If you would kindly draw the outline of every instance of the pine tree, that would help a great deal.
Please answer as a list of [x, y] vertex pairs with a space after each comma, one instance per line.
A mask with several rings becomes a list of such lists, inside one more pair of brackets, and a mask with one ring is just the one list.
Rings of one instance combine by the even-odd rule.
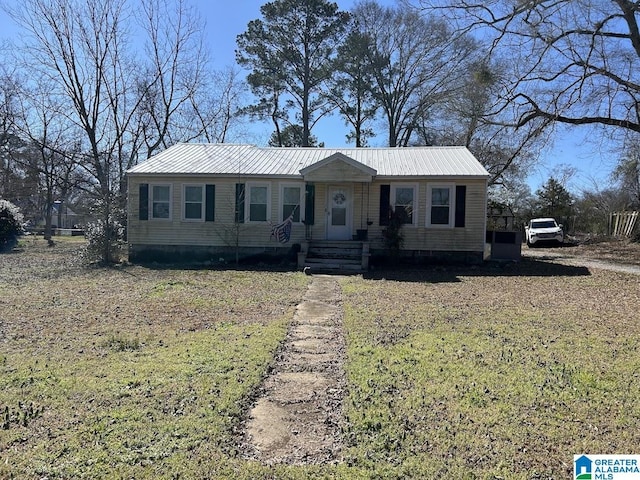
[[555, 178], [551, 177], [541, 188], [535, 192], [538, 198], [535, 207], [538, 216], [545, 217], [553, 217], [560, 223], [567, 223], [572, 214], [574, 199], [570, 192], [559, 182]]
[[236, 58], [240, 65], [251, 70], [247, 80], [260, 100], [251, 111], [256, 115], [271, 116], [275, 123], [276, 131], [280, 133], [279, 120], [289, 121], [287, 116], [280, 103], [282, 95], [287, 94], [286, 106], [300, 108], [295, 117], [299, 118], [302, 128], [302, 146], [309, 146], [313, 122], [328, 110], [320, 95], [322, 86], [332, 76], [337, 47], [345, 33], [349, 19], [349, 13], [338, 11], [338, 4], [322, 0], [276, 0], [261, 6], [262, 18], [250, 21], [246, 31], [238, 36]]

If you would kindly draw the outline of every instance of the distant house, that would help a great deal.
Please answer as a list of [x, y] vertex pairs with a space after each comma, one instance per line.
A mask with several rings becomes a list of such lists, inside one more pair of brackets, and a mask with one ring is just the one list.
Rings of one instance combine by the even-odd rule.
[[52, 205], [52, 220], [56, 227], [62, 229], [69, 229], [76, 228], [76, 226], [82, 222], [83, 217], [77, 214], [64, 203], [57, 201]]
[[485, 241], [488, 173], [465, 147], [374, 148], [262, 148], [250, 145], [222, 144], [178, 144], [128, 170], [128, 235], [131, 261], [196, 259], [205, 260], [231, 259], [236, 253], [240, 256], [287, 256], [297, 252], [299, 267], [304, 266], [329, 246], [355, 247], [360, 256], [359, 267], [367, 269], [369, 255], [386, 256], [385, 231], [394, 212], [405, 212], [401, 255], [424, 259], [443, 256], [466, 261], [482, 261]]
[[[88, 216], [78, 214], [69, 207], [66, 203], [59, 201], [55, 201], [51, 207], [51, 216], [52, 228], [57, 229], [81, 229], [89, 220]], [[36, 227], [40, 229], [44, 228], [46, 224], [46, 219], [42, 217], [35, 222]]]

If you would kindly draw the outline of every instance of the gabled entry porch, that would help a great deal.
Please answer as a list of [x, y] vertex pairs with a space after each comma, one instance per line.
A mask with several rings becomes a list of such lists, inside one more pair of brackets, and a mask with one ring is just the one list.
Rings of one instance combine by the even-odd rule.
[[[300, 170], [306, 184], [307, 204], [314, 212], [310, 217], [307, 213], [307, 240], [346, 241], [358, 240], [365, 241], [367, 228], [371, 224], [369, 211], [370, 207], [370, 186], [377, 173], [377, 171], [340, 153], [336, 153], [312, 165]], [[313, 199], [308, 198], [313, 194]]]

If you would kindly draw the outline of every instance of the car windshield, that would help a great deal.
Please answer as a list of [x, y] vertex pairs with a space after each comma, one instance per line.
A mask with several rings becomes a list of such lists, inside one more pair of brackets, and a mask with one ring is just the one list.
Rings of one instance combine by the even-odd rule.
[[532, 222], [532, 228], [555, 228], [557, 224], [553, 221], [539, 221], [537, 222]]

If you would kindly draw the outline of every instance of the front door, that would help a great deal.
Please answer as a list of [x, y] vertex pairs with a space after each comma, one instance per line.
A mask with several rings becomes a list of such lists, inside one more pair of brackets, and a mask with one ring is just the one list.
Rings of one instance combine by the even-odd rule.
[[327, 240], [350, 240], [352, 237], [352, 214], [353, 202], [351, 190], [346, 187], [334, 186], [330, 186], [328, 190], [328, 200], [327, 213], [328, 217], [327, 226]]

